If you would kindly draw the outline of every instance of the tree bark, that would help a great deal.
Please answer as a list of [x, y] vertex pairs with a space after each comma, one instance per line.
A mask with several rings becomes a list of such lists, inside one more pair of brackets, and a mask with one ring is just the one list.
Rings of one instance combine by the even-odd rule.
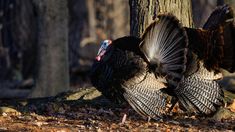
[[130, 12], [127, 0], [113, 0], [112, 5], [112, 7], [110, 11], [108, 11], [109, 13], [108, 17], [109, 16], [112, 22], [112, 25], [110, 29], [111, 30], [110, 34], [112, 34], [111, 37], [113, 39], [119, 38], [125, 36], [123, 35], [128, 35], [130, 31], [128, 30], [130, 29], [129, 26], [131, 25], [127, 24], [130, 20], [129, 12]]
[[130, 12], [128, 2], [127, 0], [96, 0], [95, 3], [96, 12], [97, 16], [96, 15], [97, 27], [97, 39], [99, 42], [105, 39], [114, 39], [125, 36], [125, 35], [129, 35], [129, 16], [130, 18], [129, 13]]
[[88, 16], [89, 30], [89, 37], [93, 39], [94, 42], [96, 42], [96, 31], [95, 33], [96, 24], [95, 17], [96, 19], [95, 14], [95, 9], [94, 5], [95, 7], [94, 2], [94, 0], [88, 0], [87, 2], [86, 0], [88, 11]]
[[130, 34], [136, 36], [140, 37], [146, 27], [155, 19], [158, 14], [165, 13], [170, 13], [175, 15], [180, 21], [183, 25], [184, 26], [188, 27], [192, 27], [193, 25], [192, 17], [191, 4], [191, 0], [145, 0], [146, 1], [140, 0], [129, 0], [131, 17], [130, 24], [131, 30]]
[[53, 96], [61, 92], [68, 90], [69, 86], [68, 55], [68, 17], [67, 0], [59, 0], [61, 1], [53, 0], [35, 0], [34, 2], [37, 9], [38, 15], [38, 51], [39, 55], [38, 56], [38, 71], [36, 81], [36, 87], [32, 93], [32, 97], [40, 97]]
[[34, 8], [33, 4], [31, 0], [25, 0], [24, 2], [17, 0], [16, 1], [15, 0], [16, 4], [14, 11], [14, 24], [12, 24], [13, 41], [17, 44], [19, 53], [17, 54], [22, 54], [19, 58], [19, 66], [22, 74], [23, 80], [30, 79], [28, 78], [33, 78], [35, 74], [36, 60], [36, 56], [37, 34], [37, 23], [35, 19]]

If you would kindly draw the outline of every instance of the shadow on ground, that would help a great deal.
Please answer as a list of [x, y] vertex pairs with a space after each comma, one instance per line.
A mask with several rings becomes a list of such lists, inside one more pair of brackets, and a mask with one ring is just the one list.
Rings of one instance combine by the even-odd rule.
[[[104, 98], [98, 91], [93, 88], [85, 89], [77, 91], [73, 91], [60, 94], [57, 97], [32, 99], [25, 100], [19, 99], [10, 100], [6, 99], [0, 101], [0, 125], [0, 131], [12, 131], [16, 130], [23, 131], [53, 131], [62, 130], [69, 131], [88, 130], [93, 131], [108, 130], [131, 131], [129, 130], [138, 131], [156, 131], [154, 130], [164, 131], [168, 130], [173, 131], [177, 130], [188, 131], [208, 131], [215, 130], [220, 131], [231, 130], [235, 130], [235, 118], [234, 114], [226, 108], [221, 108], [217, 115], [211, 118], [207, 118], [191, 116], [176, 112], [169, 114], [168, 117], [158, 121], [152, 120], [149, 122], [130, 108], [125, 110], [123, 106], [118, 106], [113, 104]], [[127, 120], [124, 124], [120, 124], [124, 112], [128, 114]]]

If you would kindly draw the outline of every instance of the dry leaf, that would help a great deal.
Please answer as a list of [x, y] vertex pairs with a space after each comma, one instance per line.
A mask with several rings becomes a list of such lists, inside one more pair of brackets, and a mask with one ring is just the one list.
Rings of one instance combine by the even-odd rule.
[[229, 109], [233, 112], [235, 112], [235, 100], [234, 98], [233, 102], [229, 107]]

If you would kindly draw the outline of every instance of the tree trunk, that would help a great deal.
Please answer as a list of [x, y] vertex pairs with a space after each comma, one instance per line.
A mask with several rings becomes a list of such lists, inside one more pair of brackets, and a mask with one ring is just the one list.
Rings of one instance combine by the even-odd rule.
[[61, 1], [53, 0], [35, 0], [34, 2], [37, 9], [38, 17], [38, 51], [38, 71], [36, 81], [36, 87], [32, 93], [32, 97], [40, 97], [53, 96], [61, 92], [68, 90], [69, 87], [68, 62], [68, 17], [67, 0], [59, 0]]
[[129, 35], [129, 11], [130, 13], [128, 2], [127, 0], [95, 0], [95, 5], [96, 11], [97, 17], [96, 15], [97, 27], [97, 39], [99, 42], [105, 39], [114, 39], [125, 36], [125, 35]]
[[18, 54], [22, 54], [22, 56], [20, 55], [19, 60], [19, 64], [18, 64], [22, 74], [23, 80], [30, 79], [28, 78], [33, 78], [35, 74], [36, 60], [36, 56], [37, 34], [37, 23], [35, 19], [36, 17], [34, 13], [34, 8], [33, 4], [31, 0], [25, 0], [24, 2], [17, 0], [16, 1], [15, 0], [16, 4], [14, 11], [14, 24], [12, 24], [13, 41], [17, 44], [19, 52]]
[[127, 0], [113, 0], [111, 6], [112, 8], [107, 12], [109, 12], [108, 16], [109, 16], [110, 21], [113, 21], [112, 22], [110, 30], [112, 31], [109, 33], [113, 35], [109, 36], [113, 39], [119, 38], [125, 36], [123, 35], [128, 35], [130, 31], [128, 30], [130, 29], [129, 26], [131, 25], [127, 24], [130, 20], [129, 12], [130, 12]]
[[158, 14], [165, 13], [170, 13], [175, 15], [180, 21], [183, 25], [183, 26], [192, 27], [193, 24], [191, 10], [191, 0], [145, 0], [146, 1], [140, 0], [129, 0], [131, 17], [130, 23], [131, 31], [131, 35], [137, 36], [139, 37], [143, 33], [145, 28], [155, 19]]
[[96, 19], [95, 14], [95, 9], [94, 5], [95, 7], [94, 2], [94, 0], [88, 0], [86, 1], [88, 10], [88, 16], [89, 30], [89, 37], [93, 39], [94, 42], [96, 42], [96, 31], [95, 33], [96, 24], [95, 17]]

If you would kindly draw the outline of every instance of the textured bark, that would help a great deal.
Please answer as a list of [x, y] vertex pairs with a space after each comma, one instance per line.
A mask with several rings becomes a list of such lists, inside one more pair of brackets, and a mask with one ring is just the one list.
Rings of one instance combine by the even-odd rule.
[[[13, 88], [18, 88], [22, 86], [20, 83], [30, 78], [31, 80], [35, 72], [36, 48], [37, 41], [36, 38], [36, 23], [34, 11], [34, 7], [31, 0], [25, 0], [23, 3], [19, 0], [0, 0], [0, 58], [0, 88], [5, 89], [9, 88], [9, 91]], [[7, 97], [7, 93], [11, 93], [11, 96], [14, 92], [3, 92]], [[18, 94], [15, 95], [18, 96]]]
[[110, 16], [113, 22], [111, 30], [112, 36], [110, 37], [114, 39], [122, 37], [129, 34], [129, 24], [128, 24], [130, 20], [129, 12], [130, 10], [128, 5], [128, 1], [126, 0], [114, 0], [112, 6], [112, 11], [110, 11]]
[[96, 34], [95, 30], [96, 26], [95, 15], [94, 0], [87, 0], [86, 3], [87, 3], [88, 13], [89, 30], [89, 37], [91, 37], [95, 43], [96, 39]]
[[141, 35], [144, 31], [145, 28], [155, 19], [158, 14], [165, 13], [170, 13], [175, 15], [180, 21], [183, 25], [184, 26], [191, 27], [193, 24], [191, 10], [191, 1], [189, 0], [144, 0], [146, 1], [140, 0], [130, 0], [129, 3], [130, 4], [131, 16], [130, 24], [131, 28], [131, 35], [137, 36], [141, 36]]
[[16, 43], [18, 47], [19, 54], [23, 54], [22, 55], [19, 59], [20, 71], [21, 69], [22, 76], [24, 80], [26, 79], [33, 78], [35, 74], [35, 70], [36, 66], [35, 67], [36, 61], [36, 53], [37, 37], [36, 39], [37, 33], [37, 23], [35, 19], [35, 12], [34, 7], [31, 0], [26, 0], [23, 2], [19, 0], [16, 0], [16, 6], [14, 10], [14, 24], [12, 24], [12, 30], [14, 43]]
[[[15, 46], [12, 42], [11, 40], [12, 38], [11, 25], [8, 24], [9, 22], [13, 17], [13, 13], [9, 11], [9, 8], [12, 3], [11, 2], [13, 1], [8, 1], [0, 0], [0, 74], [0, 81], [11, 80], [13, 75], [12, 74], [13, 69], [11, 64], [12, 62], [11, 60], [15, 61], [16, 59], [16, 57], [10, 52], [12, 51], [11, 48]], [[2, 85], [1, 82], [0, 85]], [[2, 90], [2, 87], [1, 88]]]
[[36, 80], [36, 87], [37, 88], [33, 89], [32, 97], [38, 97], [53, 96], [61, 92], [65, 91], [69, 88], [68, 61], [68, 47], [67, 49], [68, 43], [68, 17], [67, 0], [59, 0], [61, 1], [53, 0], [34, 0], [35, 4], [37, 8], [38, 16], [38, 31], [39, 29], [38, 36], [38, 54], [39, 52], [38, 61], [38, 74]]
[[128, 2], [127, 0], [96, 0], [95, 3], [96, 7], [96, 11], [97, 17], [96, 15], [97, 21], [97, 29], [98, 41], [100, 41], [104, 39], [115, 39], [129, 34], [129, 10], [130, 12]]

